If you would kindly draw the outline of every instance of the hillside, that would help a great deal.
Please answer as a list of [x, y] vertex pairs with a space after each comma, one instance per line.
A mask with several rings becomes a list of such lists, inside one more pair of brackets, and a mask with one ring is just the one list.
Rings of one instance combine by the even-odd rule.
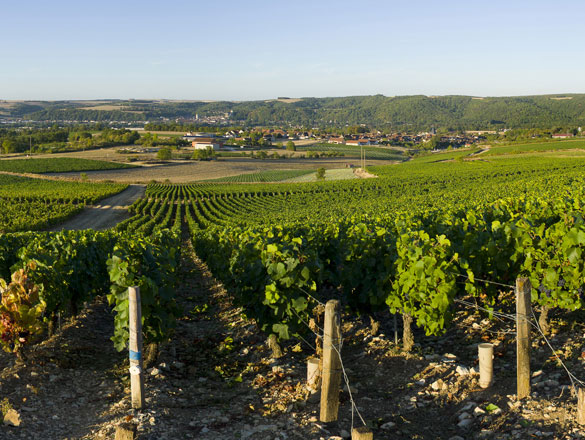
[[568, 94], [513, 97], [421, 96], [386, 97], [382, 95], [329, 98], [308, 98], [285, 100], [230, 102], [136, 100], [28, 102], [0, 102], [0, 118], [20, 118], [39, 121], [152, 121], [164, 119], [211, 117], [223, 118], [224, 123], [254, 125], [289, 124], [307, 126], [342, 126], [346, 124], [365, 124], [378, 127], [392, 127], [399, 130], [428, 129], [432, 126], [457, 129], [487, 129], [571, 126], [577, 126], [585, 123], [585, 94]]

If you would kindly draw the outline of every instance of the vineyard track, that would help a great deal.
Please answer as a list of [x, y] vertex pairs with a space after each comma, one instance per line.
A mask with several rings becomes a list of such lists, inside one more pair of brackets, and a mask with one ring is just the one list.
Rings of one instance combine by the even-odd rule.
[[144, 195], [146, 188], [144, 185], [130, 185], [127, 189], [115, 195], [100, 201], [98, 205], [87, 206], [81, 213], [62, 224], [52, 228], [51, 231], [66, 230], [79, 230], [88, 229], [101, 230], [111, 228], [121, 221], [129, 218], [128, 207], [135, 201]]

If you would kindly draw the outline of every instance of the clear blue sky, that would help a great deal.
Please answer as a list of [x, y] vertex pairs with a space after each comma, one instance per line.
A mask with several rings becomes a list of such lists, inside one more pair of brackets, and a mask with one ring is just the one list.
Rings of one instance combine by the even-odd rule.
[[492, 96], [574, 92], [585, 93], [585, 4], [582, 0], [482, 1], [417, 0], [357, 1], [286, 0], [202, 1], [103, 0], [94, 2], [63, 0], [22, 0], [4, 3], [0, 11], [0, 99], [48, 99], [148, 98], [233, 100], [264, 99], [279, 96], [336, 96], [382, 94], [389, 96], [415, 94], [437, 95], [454, 94]]

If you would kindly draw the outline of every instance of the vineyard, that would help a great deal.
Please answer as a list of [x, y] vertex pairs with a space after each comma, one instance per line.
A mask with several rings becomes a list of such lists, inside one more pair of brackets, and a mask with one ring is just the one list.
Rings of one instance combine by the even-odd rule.
[[99, 184], [53, 181], [5, 175], [0, 175], [0, 233], [10, 232], [38, 230], [46, 229], [52, 225], [59, 223], [81, 211], [86, 204], [91, 204], [99, 200], [122, 191], [127, 185], [105, 183]]
[[[572, 160], [549, 160], [525, 158], [487, 163], [406, 164], [400, 167], [373, 169], [382, 177], [368, 182], [344, 182], [316, 183], [296, 188], [284, 185], [232, 187], [192, 185], [151, 185], [147, 190], [147, 198], [134, 205], [136, 215], [129, 225], [148, 225], [155, 217], [170, 222], [171, 211], [182, 207], [197, 252], [234, 295], [238, 304], [268, 332], [287, 338], [303, 329], [302, 321], [310, 318], [314, 304], [307, 293], [324, 302], [330, 297], [339, 298], [355, 313], [371, 313], [384, 309], [410, 316], [429, 334], [439, 334], [448, 326], [452, 316], [454, 299], [466, 295], [476, 296], [484, 307], [491, 308], [498, 301], [498, 290], [491, 285], [473, 282], [475, 278], [511, 284], [518, 275], [529, 275], [534, 286], [533, 299], [546, 310], [558, 307], [572, 312], [585, 306], [579, 259], [585, 245], [585, 226], [581, 212], [585, 188], [581, 162]], [[459, 276], [468, 281], [458, 284]]]
[[[148, 344], [165, 342], [171, 336], [181, 314], [175, 292], [186, 240], [228, 293], [233, 304], [266, 335], [273, 335], [284, 346], [310, 339], [327, 300], [338, 300], [349, 321], [365, 316], [373, 323], [400, 318], [402, 348], [417, 357], [425, 346], [460, 325], [462, 304], [471, 305], [464, 318], [476, 316], [487, 329], [494, 317], [510, 312], [509, 289], [519, 277], [527, 277], [532, 287], [531, 296], [543, 335], [550, 335], [559, 320], [572, 322], [585, 307], [584, 263], [585, 243], [585, 190], [584, 159], [524, 156], [508, 158], [493, 157], [488, 161], [459, 161], [447, 152], [447, 161], [430, 161], [427, 156], [398, 165], [370, 168], [378, 179], [272, 184], [240, 183], [148, 184], [145, 197], [132, 204], [130, 217], [108, 232], [83, 231], [54, 233], [31, 232], [0, 234], [0, 276], [9, 282], [5, 286], [0, 311], [3, 349], [26, 356], [28, 343], [53, 330], [60, 316], [74, 316], [90, 301], [105, 294], [113, 312], [113, 341], [116, 351], [124, 350], [128, 342], [128, 287], [139, 286], [142, 294], [143, 333]], [[62, 183], [11, 177], [0, 181], [0, 195], [7, 204], [30, 206], [31, 214], [41, 206], [75, 207], [121, 190], [123, 186]], [[215, 369], [232, 386], [254, 373], [240, 365], [235, 373]], [[573, 351], [562, 354], [552, 353], [569, 366], [581, 365], [580, 352]], [[24, 224], [4, 231], [35, 229]], [[372, 429], [384, 429], [381, 422], [367, 424]], [[226, 338], [220, 351], [232, 351]], [[496, 421], [484, 418], [485, 426]]]
[[0, 160], [0, 171], [5, 171], [17, 173], [30, 173], [37, 174], [54, 173], [77, 172], [134, 168], [134, 165], [77, 158], [62, 158], [34, 159], [30, 158], [28, 159], [14, 159]]
[[535, 153], [562, 150], [583, 150], [585, 147], [585, 142], [578, 140], [570, 140], [568, 141], [557, 141], [522, 144], [517, 144], [505, 146], [498, 146], [491, 149], [485, 154], [488, 156], [492, 156], [510, 154]]
[[241, 183], [245, 183], [274, 182], [283, 181], [315, 172], [312, 170], [271, 170], [255, 173], [243, 174], [221, 178], [211, 179], [205, 180], [208, 182]]

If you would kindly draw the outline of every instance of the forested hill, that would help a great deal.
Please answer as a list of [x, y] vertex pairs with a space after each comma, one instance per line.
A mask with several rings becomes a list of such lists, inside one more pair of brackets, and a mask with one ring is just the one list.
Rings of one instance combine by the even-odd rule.
[[375, 127], [392, 127], [398, 130], [410, 130], [427, 129], [432, 126], [459, 129], [483, 129], [573, 126], [585, 125], [585, 94], [569, 94], [514, 97], [495, 97], [478, 98], [467, 96], [412, 96], [386, 97], [381, 95], [329, 98], [283, 99], [264, 101], [227, 102], [130, 100], [89, 101], [29, 102], [11, 103], [0, 101], [0, 117], [14, 117], [42, 121], [159, 121], [164, 118], [194, 118], [196, 114], [201, 118], [211, 117], [228, 118], [225, 123], [255, 125], [285, 124], [301, 125], [306, 127], [353, 124], [365, 124]]

